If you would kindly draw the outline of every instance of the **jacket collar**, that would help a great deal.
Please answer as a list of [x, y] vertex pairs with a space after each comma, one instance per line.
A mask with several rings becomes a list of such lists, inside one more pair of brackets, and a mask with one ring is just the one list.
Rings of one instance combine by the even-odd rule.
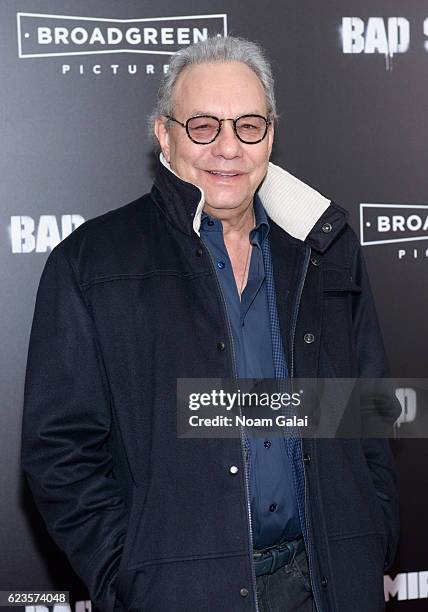
[[[278, 226], [295, 239], [307, 243], [318, 251], [324, 252], [344, 226], [347, 219], [347, 211], [329, 200], [318, 192], [275, 164], [269, 162], [267, 174], [257, 193], [268, 215]], [[161, 192], [162, 199], [155, 198], [158, 203], [163, 205], [166, 214], [187, 234], [195, 233], [200, 237], [201, 216], [205, 200], [203, 190], [197, 186], [185, 181], [175, 174], [161, 152], [153, 189]]]

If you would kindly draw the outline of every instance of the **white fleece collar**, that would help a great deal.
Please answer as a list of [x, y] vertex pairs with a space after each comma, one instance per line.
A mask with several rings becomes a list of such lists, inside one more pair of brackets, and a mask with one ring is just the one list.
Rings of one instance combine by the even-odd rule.
[[[316, 223], [330, 205], [330, 201], [315, 190], [275, 164], [269, 162], [267, 174], [258, 192], [261, 201], [269, 217], [278, 225], [290, 235], [302, 241], [305, 240]], [[197, 186], [201, 193], [201, 197], [196, 210], [193, 221], [193, 228], [196, 234], [200, 237], [200, 231], [201, 216], [205, 201], [204, 191]], [[176, 176], [169, 164], [161, 152], [160, 157], [161, 163]]]
[[280, 167], [270, 162], [265, 179], [259, 189], [258, 194], [269, 217], [290, 235], [302, 241], [306, 239], [314, 226], [330, 205], [330, 201], [318, 192]]

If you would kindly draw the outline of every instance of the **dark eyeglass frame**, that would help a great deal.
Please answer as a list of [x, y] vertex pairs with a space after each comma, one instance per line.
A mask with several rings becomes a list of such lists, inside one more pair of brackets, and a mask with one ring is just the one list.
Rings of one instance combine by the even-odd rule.
[[[236, 118], [225, 118], [219, 119], [218, 117], [211, 115], [195, 115], [191, 117], [184, 123], [169, 115], [165, 115], [166, 118], [176, 123], [185, 128], [187, 135], [193, 143], [203, 145], [210, 144], [215, 141], [218, 136], [219, 135], [224, 121], [232, 121], [234, 132], [239, 141], [245, 144], [256, 144], [261, 142], [266, 136], [269, 126], [272, 122], [272, 120], [257, 114], [251, 113], [242, 115]], [[189, 128], [188, 126], [190, 121], [196, 118], [208, 118], [216, 120], [218, 123], [218, 128], [214, 138], [207, 142], [201, 142], [194, 140], [190, 134]], [[263, 136], [259, 139], [255, 141], [247, 141], [242, 139], [237, 132], [236, 123], [241, 119], [246, 118], [247, 117], [257, 117], [265, 121], [265, 130]]]

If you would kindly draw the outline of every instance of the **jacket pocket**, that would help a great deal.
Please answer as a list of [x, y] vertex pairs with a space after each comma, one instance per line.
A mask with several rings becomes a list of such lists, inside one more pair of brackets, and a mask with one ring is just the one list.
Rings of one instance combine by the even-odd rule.
[[130, 508], [126, 534], [121, 559], [119, 566], [116, 584], [116, 598], [121, 604], [126, 604], [127, 597], [130, 587], [128, 581], [130, 576], [127, 571], [132, 552], [135, 544], [136, 535], [139, 528], [145, 502], [146, 492], [142, 487], [134, 487], [132, 499]]
[[330, 539], [329, 543], [333, 585], [335, 590], [338, 612], [380, 612], [385, 610], [383, 579], [384, 569], [380, 534], [365, 534], [351, 538]]
[[346, 377], [354, 371], [356, 354], [353, 331], [352, 310], [353, 298], [361, 293], [361, 287], [353, 281], [350, 268], [329, 267], [323, 270], [322, 285], [322, 337], [321, 342], [324, 358], [321, 354], [319, 371], [321, 376], [332, 375], [336, 377]]
[[325, 268], [323, 274], [323, 285], [324, 297], [328, 298], [341, 297], [345, 297], [349, 294], [356, 294], [361, 293], [361, 287], [354, 282], [349, 269], [347, 268], [341, 268]]

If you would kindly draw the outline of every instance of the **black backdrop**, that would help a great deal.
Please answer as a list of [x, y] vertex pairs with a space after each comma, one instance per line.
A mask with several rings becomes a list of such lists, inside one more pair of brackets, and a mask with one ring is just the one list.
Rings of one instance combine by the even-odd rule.
[[[426, 377], [427, 368], [428, 226], [427, 135], [428, 67], [428, 4], [418, 0], [334, 1], [321, 5], [317, 0], [272, 2], [203, 0], [196, 5], [191, 1], [81, 0], [2, 0], [0, 7], [0, 219], [1, 342], [0, 481], [2, 495], [0, 529], [0, 589], [70, 589], [79, 612], [89, 608], [85, 592], [49, 538], [19, 474], [19, 438], [26, 353], [37, 284], [49, 249], [81, 222], [130, 201], [149, 189], [153, 155], [145, 124], [168, 54], [203, 33], [227, 32], [261, 42], [273, 63], [280, 116], [272, 160], [347, 208], [364, 247], [394, 377]], [[427, 449], [425, 439], [406, 440], [395, 443], [401, 498], [402, 535], [396, 564], [385, 579], [387, 609], [404, 611], [428, 609]], [[123, 43], [83, 40], [95, 28], [115, 27], [124, 37]], [[412, 405], [406, 416], [415, 424], [425, 409], [423, 397], [405, 392]], [[129, 27], [146, 28], [142, 43], [124, 34]], [[69, 44], [54, 39], [53, 27], [67, 27]]]

